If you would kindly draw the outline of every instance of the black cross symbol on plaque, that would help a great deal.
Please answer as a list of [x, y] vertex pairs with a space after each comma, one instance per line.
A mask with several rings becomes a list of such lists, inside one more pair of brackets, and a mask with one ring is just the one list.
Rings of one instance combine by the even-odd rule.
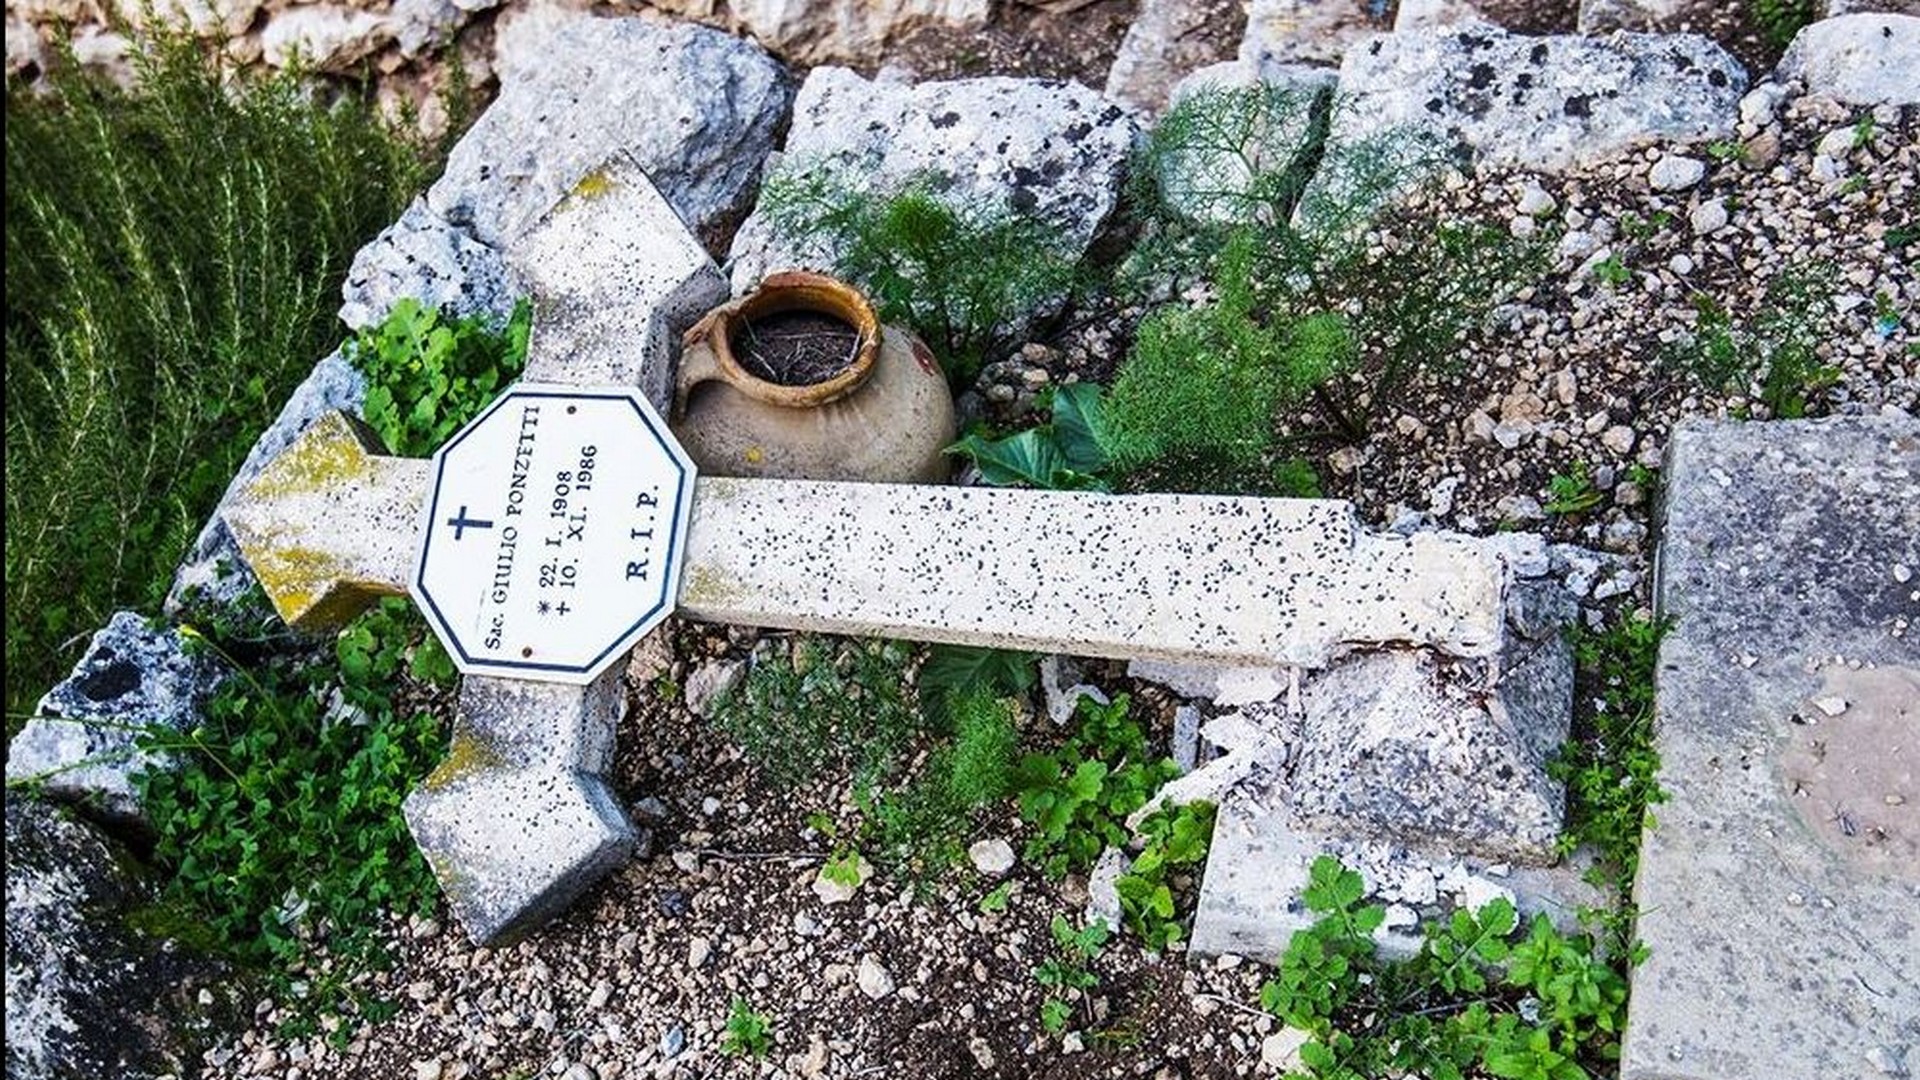
[[446, 523], [455, 528], [455, 541], [462, 539], [466, 528], [485, 529], [491, 529], [494, 523], [489, 520], [482, 520], [472, 519], [467, 516], [469, 510], [464, 504], [456, 517], [448, 519]]

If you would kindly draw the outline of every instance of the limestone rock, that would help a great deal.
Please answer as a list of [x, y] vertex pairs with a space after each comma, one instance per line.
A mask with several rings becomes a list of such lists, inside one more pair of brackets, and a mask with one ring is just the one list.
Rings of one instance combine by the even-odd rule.
[[1105, 96], [1150, 114], [1159, 111], [1168, 101], [1173, 86], [1190, 73], [1220, 59], [1205, 32], [1237, 15], [1232, 6], [1183, 0], [1144, 0], [1121, 42], [1105, 83]]
[[1171, 206], [1196, 220], [1233, 223], [1248, 215], [1244, 196], [1253, 183], [1255, 172], [1276, 173], [1319, 151], [1313, 139], [1317, 116], [1323, 119], [1330, 106], [1336, 75], [1332, 69], [1271, 62], [1258, 66], [1243, 59], [1202, 68], [1180, 82], [1171, 93], [1175, 105], [1216, 90], [1230, 90], [1262, 83], [1279, 88], [1270, 99], [1262, 99], [1260, 112], [1246, 116], [1247, 140], [1234, 149], [1210, 148], [1162, 156], [1157, 183]]
[[925, 26], [960, 33], [986, 25], [991, 13], [989, 0], [855, 0], [825, 4], [815, 0], [729, 0], [727, 7], [731, 18], [764, 46], [795, 62], [809, 64], [870, 60], [884, 45], [905, 33]]
[[1401, 0], [1397, 8], [1393, 30], [1397, 33], [1455, 25], [1463, 23], [1491, 21], [1474, 0]]
[[1790, 45], [1776, 70], [1778, 78], [1803, 80], [1810, 93], [1827, 96], [1849, 105], [1920, 105], [1920, 16], [1893, 14], [1852, 14], [1820, 21], [1802, 29]]
[[[905, 85], [868, 80], [849, 69], [815, 68], [800, 90], [780, 166], [866, 190], [891, 190], [913, 178], [929, 178], [947, 197], [1036, 216], [1060, 230], [1063, 255], [1083, 254], [1114, 212], [1138, 128], [1127, 112], [1086, 88], [1070, 82], [996, 77]], [[836, 254], [820, 245], [778, 236], [764, 215], [757, 210], [743, 225], [731, 248], [733, 290], [743, 292], [772, 270], [799, 267], [829, 270]], [[1007, 312], [1013, 334], [1030, 313]]]
[[[9, 792], [6, 798], [6, 1076], [82, 1080], [109, 1077], [137, 1080], [192, 1073], [215, 1028], [234, 1020], [233, 1004], [243, 991], [230, 972], [134, 934], [123, 921], [129, 910], [152, 899], [149, 890], [129, 872], [130, 858], [81, 822], [71, 819], [54, 806]], [[201, 1005], [203, 991], [215, 1005]]]
[[498, 249], [475, 240], [469, 230], [452, 225], [431, 210], [424, 199], [416, 199], [395, 223], [357, 252], [343, 286], [342, 322], [355, 330], [379, 323], [400, 298], [413, 298], [456, 317], [486, 313], [504, 318], [529, 288], [508, 265]]
[[1581, 34], [1597, 35], [1617, 30], [1656, 31], [1670, 28], [1687, 12], [1687, 0], [1579, 0], [1576, 25]]
[[1225, 667], [1150, 660], [1134, 660], [1129, 662], [1127, 673], [1129, 677], [1159, 683], [1185, 698], [1203, 698], [1223, 707], [1231, 707], [1273, 701], [1287, 688], [1290, 678], [1290, 669], [1280, 666]]
[[201, 707], [222, 678], [222, 666], [206, 654], [191, 654], [179, 630], [151, 628], [144, 616], [121, 610], [94, 637], [88, 651], [67, 679], [42, 698], [34, 716], [9, 743], [6, 767], [8, 783], [36, 778], [47, 795], [77, 803], [111, 823], [137, 826], [146, 822], [132, 780], [145, 769], [172, 767], [171, 757], [135, 749], [139, 729], [154, 727], [186, 732], [198, 724]]
[[1488, 688], [1485, 675], [1422, 650], [1389, 650], [1354, 656], [1307, 680], [1302, 689], [1304, 716], [1283, 782], [1287, 800], [1301, 825], [1319, 831], [1533, 862], [1551, 862], [1563, 818], [1565, 790], [1546, 775], [1546, 761], [1566, 738], [1572, 703], [1571, 657], [1564, 642], [1550, 635], [1537, 659], [1531, 652]]
[[584, 176], [621, 152], [629, 156], [707, 247], [717, 252], [755, 195], [764, 163], [792, 100], [790, 81], [778, 63], [753, 44], [705, 27], [570, 13], [513, 21], [498, 32], [500, 94], [449, 156], [445, 172], [427, 193], [428, 206], [446, 221], [466, 229], [477, 242], [500, 249], [545, 214]]
[[1731, 135], [1747, 75], [1738, 62], [1710, 40], [1694, 35], [1619, 34], [1599, 39], [1564, 36], [1531, 37], [1480, 24], [1446, 30], [1427, 30], [1377, 37], [1348, 51], [1340, 71], [1341, 108], [1336, 110], [1332, 138], [1347, 141], [1394, 129], [1423, 132], [1471, 151], [1478, 164], [1564, 172], [1644, 144], [1706, 140]]
[[269, 65], [281, 69], [299, 63], [321, 72], [343, 72], [392, 41], [392, 30], [385, 16], [343, 5], [322, 3], [287, 8], [272, 15], [261, 34], [262, 58]]
[[9, 11], [4, 32], [6, 52], [6, 74], [10, 79], [19, 76], [36, 76], [47, 69], [50, 54], [38, 32], [31, 24], [16, 18]]
[[1246, 34], [1238, 57], [1259, 67], [1271, 63], [1334, 63], [1367, 34], [1388, 28], [1370, 16], [1367, 5], [1336, 0], [1248, 0]]

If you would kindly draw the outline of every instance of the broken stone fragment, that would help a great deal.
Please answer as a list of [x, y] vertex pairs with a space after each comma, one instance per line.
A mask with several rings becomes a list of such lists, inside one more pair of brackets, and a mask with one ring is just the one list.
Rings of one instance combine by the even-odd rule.
[[134, 787], [134, 777], [148, 769], [169, 769], [176, 764], [169, 754], [136, 750], [136, 741], [145, 730], [185, 732], [198, 725], [201, 708], [224, 676], [224, 667], [209, 655], [194, 651], [179, 629], [153, 627], [146, 617], [122, 610], [95, 634], [87, 651], [67, 679], [43, 696], [34, 715], [9, 742], [6, 769], [7, 783], [34, 782], [49, 796], [72, 803], [112, 825], [142, 828], [148, 823]]

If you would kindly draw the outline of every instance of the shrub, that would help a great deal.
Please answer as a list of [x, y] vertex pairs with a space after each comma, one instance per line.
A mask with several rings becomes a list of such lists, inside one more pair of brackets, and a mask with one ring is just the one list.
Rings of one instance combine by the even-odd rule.
[[428, 174], [428, 154], [353, 94], [327, 104], [287, 76], [264, 80], [233, 69], [189, 40], [162, 35], [132, 52], [140, 80], [130, 91], [65, 63], [52, 72], [46, 97], [9, 82], [7, 109], [6, 667], [8, 711], [15, 717], [70, 663], [83, 633], [117, 607], [153, 604], [256, 436], [334, 337], [339, 284], [354, 249], [395, 216]]
[[1010, 336], [1017, 314], [1057, 307], [1074, 291], [1079, 275], [1077, 259], [1066, 253], [1058, 229], [1039, 218], [977, 201], [957, 201], [938, 192], [932, 178], [920, 178], [886, 190], [870, 191], [826, 178], [826, 171], [796, 167], [777, 172], [767, 183], [759, 204], [777, 231], [834, 256], [836, 273], [866, 289], [883, 320], [905, 324], [930, 344], [955, 384], [970, 383], [987, 357], [1016, 343]]

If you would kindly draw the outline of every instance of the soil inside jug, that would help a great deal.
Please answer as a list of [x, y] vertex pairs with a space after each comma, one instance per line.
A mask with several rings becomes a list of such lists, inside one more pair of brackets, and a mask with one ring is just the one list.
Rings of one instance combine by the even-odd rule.
[[830, 379], [851, 367], [859, 357], [859, 335], [851, 324], [831, 315], [815, 311], [788, 311], [773, 313], [744, 322], [731, 334], [729, 345], [737, 363], [752, 376], [783, 386], [810, 386]]

